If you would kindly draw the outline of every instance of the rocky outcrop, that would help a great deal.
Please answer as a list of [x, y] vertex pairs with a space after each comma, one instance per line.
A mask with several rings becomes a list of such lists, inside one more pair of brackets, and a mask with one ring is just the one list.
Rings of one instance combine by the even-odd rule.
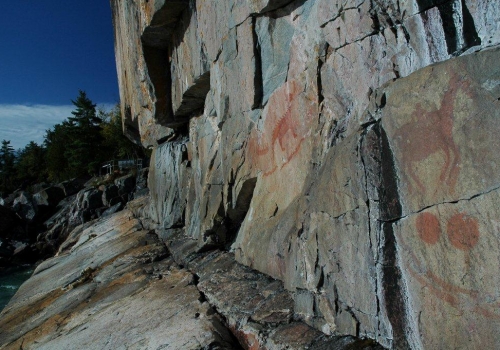
[[173, 1], [111, 0], [115, 25], [117, 62], [125, 130], [137, 140], [154, 150], [149, 175], [152, 204], [144, 211], [165, 241], [182, 234], [186, 243], [171, 251], [187, 257], [212, 249], [231, 250], [237, 261], [283, 282], [286, 289], [293, 292], [296, 317], [325, 334], [342, 334], [373, 339], [390, 348], [479, 348], [499, 346], [497, 305], [500, 282], [495, 262], [500, 254], [496, 218], [498, 211], [496, 192], [500, 184], [495, 173], [500, 73], [496, 64], [500, 56], [499, 4], [492, 0], [331, 1], [327, 0], [263, 1]]
[[[42, 263], [0, 314], [0, 345], [3, 349], [36, 348], [44, 349], [65, 348], [79, 349], [98, 348], [108, 349], [134, 346], [145, 349], [239, 349], [241, 344], [245, 349], [356, 349], [377, 350], [383, 349], [372, 341], [359, 339], [351, 336], [327, 336], [302, 322], [294, 320], [294, 304], [291, 294], [283, 288], [283, 284], [236, 262], [232, 254], [216, 251], [195, 254], [187, 259], [178, 255], [174, 258], [155, 233], [146, 229], [134, 214], [140, 212], [148, 202], [148, 197], [131, 202], [128, 208], [115, 215], [75, 229], [62, 246], [57, 256]], [[170, 248], [182, 245], [183, 235], [177, 235], [168, 240]]]
[[[78, 226], [96, 219], [102, 215], [107, 216], [120, 211], [130, 199], [144, 195], [144, 187], [148, 185], [144, 176], [147, 172], [147, 168], [138, 174], [127, 174], [115, 179], [111, 176], [87, 181], [83, 178], [69, 180], [57, 185], [39, 184], [32, 187], [38, 191], [33, 195], [26, 191], [17, 191], [3, 202], [9, 206], [0, 206], [2, 217], [0, 228], [0, 268], [6, 267], [17, 264], [32, 264], [52, 256], [57, 252], [59, 247], [66, 239], [69, 233]], [[136, 186], [138, 178], [141, 186]], [[99, 181], [104, 182], [99, 186]]]
[[201, 297], [194, 283], [192, 274], [175, 266], [168, 256], [168, 251], [155, 235], [142, 228], [139, 220], [132, 218], [130, 211], [125, 210], [84, 230], [80, 230], [71, 249], [68, 245], [59, 255], [38, 266], [33, 275], [22, 287], [0, 315], [0, 346], [4, 349], [35, 348], [42, 349], [67, 348], [77, 349], [130, 347], [133, 343], [137, 348], [156, 348], [188, 349], [209, 348], [230, 349], [233, 340], [219, 317]]

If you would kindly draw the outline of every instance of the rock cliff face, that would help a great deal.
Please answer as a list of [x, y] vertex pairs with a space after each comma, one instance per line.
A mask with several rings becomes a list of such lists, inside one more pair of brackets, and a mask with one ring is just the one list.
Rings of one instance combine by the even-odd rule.
[[191, 242], [182, 254], [218, 249], [233, 251], [238, 261], [281, 281], [294, 296], [294, 314], [325, 334], [341, 334], [372, 338], [388, 348], [500, 348], [500, 264], [499, 214], [500, 202], [499, 148], [500, 116], [500, 6], [496, 0], [157, 0], [111, 0], [115, 30], [117, 63], [125, 131], [133, 140], [153, 149], [149, 178], [152, 201], [144, 213], [156, 223], [158, 235], [166, 241], [180, 235]]

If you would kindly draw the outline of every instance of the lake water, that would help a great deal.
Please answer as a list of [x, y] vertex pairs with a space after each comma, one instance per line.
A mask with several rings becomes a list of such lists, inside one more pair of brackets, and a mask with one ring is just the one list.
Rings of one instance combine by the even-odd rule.
[[0, 312], [5, 307], [24, 281], [26, 281], [32, 274], [34, 270], [34, 266], [24, 266], [22, 267], [10, 268], [4, 271], [0, 271]]

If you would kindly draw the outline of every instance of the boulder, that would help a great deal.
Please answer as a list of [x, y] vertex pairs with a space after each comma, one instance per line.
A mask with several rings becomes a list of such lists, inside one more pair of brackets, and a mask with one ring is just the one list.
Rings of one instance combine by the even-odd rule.
[[44, 188], [44, 189], [34, 194], [33, 198], [38, 206], [43, 206], [50, 207], [51, 209], [55, 208], [60, 201], [66, 197], [66, 195], [63, 189], [55, 186]]
[[118, 191], [119, 195], [127, 194], [132, 193], [135, 187], [136, 182], [136, 178], [133, 174], [129, 174], [116, 179], [115, 178], [114, 184], [118, 187]]
[[[115, 348], [128, 347], [134, 344], [141, 348], [204, 349], [232, 349], [236, 346], [229, 330], [196, 288], [194, 275], [174, 264], [164, 245], [156, 236], [143, 229], [139, 221], [126, 209], [119, 214], [101, 219], [91, 226], [77, 232], [76, 242], [70, 251], [48, 260], [39, 265], [32, 276], [19, 290], [0, 315], [0, 348], [35, 348], [57, 349], [69, 348], [74, 349], [106, 348], [111, 338]], [[47, 324], [59, 324], [57, 332]], [[74, 313], [76, 309], [83, 311]]]
[[13, 202], [13, 209], [20, 217], [20, 218], [29, 222], [33, 222], [38, 212], [38, 207], [37, 209], [36, 201], [34, 200], [32, 195], [27, 192], [22, 191], [18, 195]]
[[115, 185], [108, 185], [104, 187], [102, 191], [102, 203], [106, 206], [110, 207], [111, 206], [110, 201], [119, 196], [119, 190], [117, 186]]
[[22, 191], [23, 190], [18, 189], [4, 198], [2, 199], [4, 203], [3, 205], [8, 207], [12, 206], [14, 201], [19, 195]]
[[74, 179], [68, 180], [60, 183], [56, 186], [60, 188], [64, 191], [65, 196], [71, 196], [77, 193], [84, 187], [85, 183], [88, 179], [82, 178], [76, 178]]
[[103, 206], [103, 192], [99, 190], [95, 189], [88, 189], [83, 192], [81, 208], [90, 210], [99, 208]]
[[34, 184], [31, 188], [31, 191], [32, 193], [36, 193], [43, 190], [45, 188], [51, 187], [50, 186], [50, 184], [43, 182], [41, 183]]
[[123, 204], [120, 202], [119, 202], [115, 204], [109, 207], [109, 208], [102, 212], [101, 216], [108, 216], [113, 214], [119, 211], [123, 208]]

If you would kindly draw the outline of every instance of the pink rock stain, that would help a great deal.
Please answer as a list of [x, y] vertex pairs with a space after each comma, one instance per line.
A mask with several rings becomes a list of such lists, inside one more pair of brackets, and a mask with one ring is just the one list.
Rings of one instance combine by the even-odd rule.
[[261, 350], [265, 349], [260, 343], [258, 337], [254, 334], [248, 332], [248, 333], [242, 330], [237, 328], [237, 326], [231, 326], [230, 329], [231, 331], [241, 343], [245, 349], [252, 350]]
[[[270, 175], [290, 162], [297, 154], [300, 150], [302, 143], [308, 132], [308, 125], [313, 114], [310, 107], [307, 111], [305, 115], [300, 115], [301, 105], [302, 101], [299, 97], [303, 91], [303, 87], [296, 81], [290, 81], [276, 91], [269, 100], [269, 107], [267, 116], [262, 131], [254, 129], [250, 135], [248, 152], [255, 165], [264, 172], [264, 176]], [[275, 148], [277, 144], [285, 159], [277, 159]]]

